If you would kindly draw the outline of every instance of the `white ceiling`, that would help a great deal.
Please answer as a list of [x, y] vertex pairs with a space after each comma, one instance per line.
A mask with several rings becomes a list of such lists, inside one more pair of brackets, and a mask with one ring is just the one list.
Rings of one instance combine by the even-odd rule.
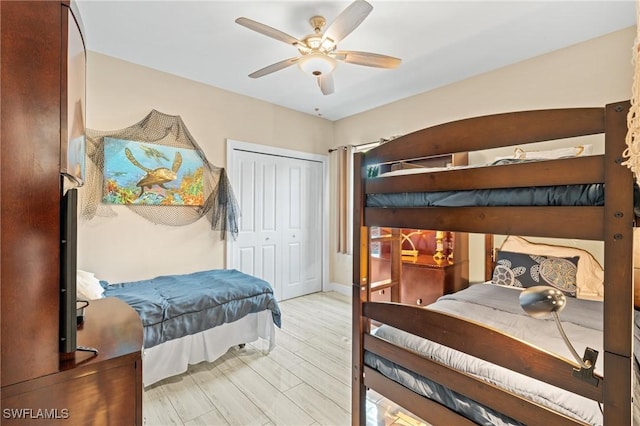
[[273, 27], [300, 39], [313, 32], [307, 20], [314, 15], [323, 15], [329, 24], [351, 1], [212, 1], [76, 0], [84, 26], [87, 49], [303, 112], [335, 120], [498, 68], [631, 26], [636, 24], [635, 0], [570, 0], [432, 1], [369, 0], [374, 9], [359, 27], [338, 44], [340, 50], [366, 51], [402, 58], [400, 68], [389, 70], [373, 68], [339, 62], [333, 73], [335, 93], [323, 96], [314, 79], [293, 66], [258, 79], [249, 79], [248, 74], [273, 63], [299, 55], [294, 47], [250, 30], [235, 23], [236, 18], [243, 16]]

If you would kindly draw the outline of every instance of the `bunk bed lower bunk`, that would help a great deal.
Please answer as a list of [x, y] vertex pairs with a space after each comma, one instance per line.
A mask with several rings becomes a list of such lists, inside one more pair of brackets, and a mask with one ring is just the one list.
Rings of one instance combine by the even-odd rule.
[[[600, 108], [560, 109], [509, 113], [468, 119], [424, 129], [396, 139], [365, 153], [356, 155], [355, 201], [354, 206], [355, 240], [361, 243], [354, 248], [353, 424], [364, 424], [366, 389], [370, 387], [433, 424], [524, 424], [630, 424], [632, 417], [633, 344], [632, 234], [634, 222], [633, 199], [633, 179], [629, 170], [620, 163], [625, 146], [627, 101]], [[564, 348], [549, 347], [549, 335], [523, 339], [521, 330], [501, 330], [481, 322], [482, 318], [464, 317], [471, 311], [466, 300], [461, 313], [442, 312], [440, 305], [454, 303], [447, 297], [426, 309], [398, 304], [371, 302], [368, 274], [368, 228], [372, 226], [447, 230], [460, 232], [566, 238], [604, 241], [606, 297], [603, 302], [589, 302], [573, 298], [568, 305], [587, 305], [589, 310], [601, 305], [602, 319], [586, 327], [590, 331], [589, 346], [603, 354], [595, 367], [589, 371], [566, 359]], [[419, 175], [367, 178], [369, 167], [388, 162], [588, 135], [604, 133], [605, 155], [442, 171]], [[374, 193], [403, 197], [410, 193], [537, 187], [541, 188], [585, 185], [616, 189], [600, 193], [598, 202], [543, 205], [490, 205], [418, 206], [413, 200], [409, 207], [367, 204]], [[518, 376], [551, 390], [552, 394], [524, 395], [464, 369], [475, 362], [510, 372], [507, 382]], [[418, 383], [416, 391], [398, 382], [400, 376], [426, 378], [441, 388], [464, 395], [465, 402], [445, 403], [449, 396], [437, 402], [428, 397], [434, 393]], [[434, 342], [434, 349], [424, 349], [424, 340], [410, 342], [411, 350], [402, 346], [409, 340], [406, 333]], [[453, 353], [465, 354], [452, 367], [440, 362], [434, 352], [449, 359]], [[533, 328], [543, 328], [541, 319], [521, 318]], [[480, 298], [478, 285], [470, 286], [471, 299]], [[401, 366], [401, 373], [385, 370], [391, 363]], [[372, 332], [371, 322], [386, 324]], [[513, 299], [514, 289], [503, 289], [508, 297]], [[488, 418], [474, 417], [479, 412], [489, 413]], [[520, 306], [511, 300], [512, 310], [517, 312]], [[491, 292], [500, 287], [491, 284]]]
[[[400, 330], [385, 324], [375, 330], [374, 336], [381, 339], [386, 343], [407, 349], [440, 364], [491, 383], [583, 424], [601, 425], [603, 421], [599, 405], [587, 397], [567, 391], [519, 373], [514, 373], [502, 367], [434, 343], [406, 330]], [[549, 352], [571, 359], [571, 354], [558, 332], [553, 319], [543, 320], [530, 317], [519, 307], [518, 300], [520, 289], [488, 283], [480, 283], [456, 293], [444, 296], [427, 307], [441, 313], [458, 316], [523, 340]], [[458, 393], [455, 387], [445, 387], [433, 379], [429, 380], [412, 371], [409, 364], [392, 356], [387, 358], [369, 351], [364, 352], [365, 374], [380, 374], [412, 391], [459, 413], [476, 424], [489, 425], [515, 425], [544, 423], [546, 415], [538, 414], [527, 422], [514, 420], [495, 407], [491, 407], [492, 397], [481, 391], [472, 393], [472, 397]], [[602, 354], [602, 302], [570, 298], [561, 315], [563, 326], [577, 350], [588, 347]], [[633, 416], [635, 424], [640, 424], [640, 390], [637, 386], [633, 388], [634, 401]], [[640, 319], [638, 314], [635, 323], [635, 346], [640, 346], [638, 338]], [[594, 372], [598, 377], [602, 376], [602, 359], [598, 357]], [[638, 380], [637, 355], [634, 364], [634, 377]], [[553, 424], [559, 424], [554, 415], [547, 420]], [[502, 410], [509, 412], [508, 406]]]

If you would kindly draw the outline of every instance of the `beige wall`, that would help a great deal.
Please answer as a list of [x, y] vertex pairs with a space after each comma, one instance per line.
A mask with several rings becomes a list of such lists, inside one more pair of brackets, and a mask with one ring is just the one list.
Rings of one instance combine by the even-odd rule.
[[[435, 124], [468, 117], [516, 110], [584, 106], [599, 106], [631, 97], [632, 73], [632, 48], [635, 35], [635, 27], [633, 27], [475, 77], [335, 122], [335, 145], [366, 143], [386, 137], [408, 133]], [[351, 256], [333, 255], [331, 265], [333, 282], [351, 284]], [[473, 258], [470, 272], [472, 281], [481, 281], [483, 276], [481, 259]], [[602, 244], [574, 242], [570, 243], [593, 250], [602, 263]], [[470, 239], [471, 251], [482, 253], [481, 238], [472, 235]], [[482, 156], [470, 157], [470, 161], [476, 163], [484, 162], [488, 157]], [[336, 218], [332, 215], [332, 224]]]
[[[300, 113], [254, 99], [92, 52], [88, 52], [87, 65], [87, 127], [96, 130], [110, 130], [121, 129], [137, 122], [154, 109], [167, 114], [180, 116], [211, 162], [218, 166], [226, 166], [226, 139], [269, 145], [304, 152], [327, 155], [327, 150], [333, 143], [333, 122], [314, 116]], [[118, 217], [98, 218], [80, 223], [78, 264], [80, 269], [92, 271], [100, 278], [114, 282], [152, 277], [161, 274], [191, 272], [195, 270], [225, 267], [225, 242], [220, 240], [218, 232], [210, 230], [207, 222], [203, 219], [191, 225], [179, 227], [156, 225], [132, 213], [125, 207], [115, 208]]]
[[[334, 122], [290, 110], [92, 52], [88, 56], [87, 101], [87, 127], [99, 130], [120, 129], [138, 121], [152, 109], [181, 117], [212, 163], [226, 167], [226, 138], [325, 155], [328, 148], [348, 144], [358, 144], [413, 131], [427, 126], [461, 118], [492, 113], [526, 109], [601, 105], [630, 97], [632, 77], [631, 51], [636, 28], [629, 28], [615, 33], [491, 72]], [[79, 230], [79, 267], [96, 273], [99, 277], [113, 282], [150, 277], [160, 274], [188, 272], [200, 269], [224, 267], [225, 244], [204, 220], [182, 227], [154, 225], [121, 207], [116, 218], [97, 218], [81, 224]], [[351, 256], [331, 254], [329, 281], [346, 285], [351, 283]], [[334, 253], [335, 210], [330, 207], [330, 253]], [[472, 280], [481, 280], [482, 271], [475, 260], [472, 266]], [[600, 258], [601, 245], [594, 243], [588, 247]], [[478, 238], [472, 238], [472, 250], [478, 250]], [[482, 162], [484, 156], [471, 157], [473, 162]]]

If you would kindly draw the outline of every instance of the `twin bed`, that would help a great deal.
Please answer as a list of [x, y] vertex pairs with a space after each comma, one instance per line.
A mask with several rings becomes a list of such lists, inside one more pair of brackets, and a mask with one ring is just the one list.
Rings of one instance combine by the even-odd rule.
[[[632, 173], [622, 164], [629, 102], [620, 102], [600, 108], [557, 109], [508, 113], [468, 119], [427, 128], [391, 141], [355, 157], [353, 304], [353, 424], [366, 424], [366, 390], [371, 388], [435, 425], [470, 424], [587, 424], [630, 425], [640, 397], [634, 384], [638, 364], [634, 354], [634, 333], [640, 336], [640, 318], [634, 322], [634, 296], [632, 267], [634, 214], [634, 187]], [[604, 269], [601, 282], [607, 293], [602, 302], [602, 289], [585, 281], [585, 259], [566, 258], [574, 263], [573, 296], [568, 295], [566, 309], [559, 314], [567, 334], [579, 353], [587, 346], [599, 352], [594, 371], [581, 370], [562, 341], [553, 321], [529, 317], [518, 304], [519, 288], [491, 283], [494, 263], [487, 261], [486, 284], [475, 284], [462, 291], [440, 299], [426, 308], [370, 301], [369, 258], [369, 228], [373, 226], [445, 230], [483, 234], [516, 235], [604, 241]], [[473, 167], [394, 176], [369, 178], [370, 166], [419, 158], [583, 136], [604, 133], [605, 154], [535, 161], [506, 161], [490, 167]], [[521, 282], [513, 278], [523, 271], [513, 269], [510, 283]], [[485, 253], [495, 252], [489, 236]], [[517, 199], [514, 193], [525, 193], [524, 199]], [[541, 285], [544, 277], [535, 270]], [[533, 256], [539, 262], [543, 253]], [[500, 273], [492, 281], [500, 282]]]
[[145, 387], [166, 378], [186, 371], [189, 365], [204, 361], [213, 361], [221, 356], [232, 346], [241, 345], [261, 339], [264, 351], [270, 351], [275, 345], [275, 326], [281, 326], [281, 314], [272, 288], [268, 282], [236, 270], [210, 270], [180, 275], [162, 276], [147, 280], [114, 284], [101, 281], [102, 297], [117, 297], [133, 307], [141, 318], [144, 334], [143, 357], [143, 383]]

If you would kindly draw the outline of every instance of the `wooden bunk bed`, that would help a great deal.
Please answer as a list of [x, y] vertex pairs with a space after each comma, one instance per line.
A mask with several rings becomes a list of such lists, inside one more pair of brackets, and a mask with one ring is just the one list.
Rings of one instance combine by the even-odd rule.
[[[353, 357], [352, 424], [364, 425], [366, 420], [366, 390], [372, 389], [435, 425], [474, 424], [466, 417], [399, 384], [365, 363], [365, 353], [375, 354], [524, 424], [586, 424], [584, 422], [447, 366], [376, 336], [372, 324], [385, 324], [481, 359], [597, 402], [603, 407], [603, 423], [607, 426], [629, 425], [632, 421], [634, 296], [632, 267], [634, 214], [632, 173], [622, 164], [629, 102], [624, 101], [597, 108], [555, 109], [506, 113], [460, 120], [417, 131], [355, 156], [354, 206], [353, 307]], [[447, 230], [457, 232], [596, 240], [604, 241], [604, 252], [606, 297], [603, 304], [602, 343], [603, 373], [596, 386], [575, 376], [576, 363], [473, 321], [429, 309], [395, 303], [370, 302], [369, 228], [373, 226]], [[388, 177], [367, 178], [369, 166], [415, 158], [474, 151], [604, 133], [605, 155], [599, 155], [444, 171]], [[368, 200], [372, 194], [395, 194], [505, 188], [545, 187], [602, 183], [607, 189], [602, 206], [524, 206], [404, 207], [396, 206], [368, 207]]]

